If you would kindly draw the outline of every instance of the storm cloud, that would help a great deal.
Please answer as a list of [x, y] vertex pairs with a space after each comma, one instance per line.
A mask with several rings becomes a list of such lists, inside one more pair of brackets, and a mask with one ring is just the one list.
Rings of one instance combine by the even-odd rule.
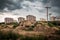
[[9, 9], [7, 10], [11, 10], [18, 9], [22, 8], [20, 3], [24, 0], [0, 0], [0, 10], [3, 10], [5, 7]]
[[42, 0], [43, 4], [47, 5], [45, 4], [50, 3], [49, 5], [51, 6], [51, 11], [53, 12], [57, 12], [55, 13], [60, 14], [60, 0], [43, 0], [43, 2]]
[[[5, 0], [0, 0], [0, 10], [3, 10], [6, 6], [9, 10], [13, 10], [22, 8], [21, 3], [24, 1], [26, 0]], [[59, 5], [60, 1], [60, 0], [27, 0], [25, 1], [35, 2], [36, 1], [40, 1], [44, 4], [49, 3], [51, 1], [51, 6], [55, 7], [60, 8], [60, 3]]]
[[[37, 17], [38, 19], [43, 16], [44, 18], [46, 15], [46, 8], [45, 10], [46, 5], [48, 5], [52, 8], [48, 11], [54, 15], [58, 15], [57, 16], [59, 15], [60, 17], [60, 0], [0, 0], [0, 11], [1, 13], [0, 14], [3, 14], [1, 18], [6, 15], [8, 14], [9, 15], [16, 16], [14, 15], [19, 16], [24, 16], [24, 17], [29, 14], [30, 15], [31, 14]], [[6, 11], [7, 11], [7, 12], [6, 13]]]

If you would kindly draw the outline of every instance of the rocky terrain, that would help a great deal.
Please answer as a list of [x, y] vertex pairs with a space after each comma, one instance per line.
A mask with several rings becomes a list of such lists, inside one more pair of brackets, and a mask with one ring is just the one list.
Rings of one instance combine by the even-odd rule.
[[[16, 24], [12, 25], [9, 24], [9, 25], [5, 25], [4, 23], [3, 25], [0, 25], [0, 38], [1, 40], [5, 40], [6, 39], [6, 40], [24, 40], [24, 38], [26, 38], [26, 37], [30, 39], [25, 39], [28, 40], [31, 39], [32, 40], [33, 39], [33, 40], [41, 40], [42, 39], [42, 40], [60, 40], [60, 27], [56, 27], [54, 26], [54, 27], [50, 27], [47, 23], [44, 22], [35, 23], [34, 25], [28, 25], [28, 26], [24, 25], [23, 26], [19, 24], [19, 25], [16, 26]], [[39, 39], [40, 38], [40, 36], [44, 36], [41, 39]], [[16, 36], [17, 39], [12, 39], [12, 38], [15, 38], [15, 36]], [[23, 38], [22, 39], [20, 38], [21, 37], [23, 36]], [[7, 35], [10, 35], [7, 37]], [[11, 39], [10, 39], [10, 36], [11, 36]], [[36, 39], [34, 39], [36, 37]], [[6, 37], [3, 37], [6, 36]], [[16, 35], [16, 34], [18, 34]], [[18, 36], [18, 35], [20, 35]], [[21, 36], [21, 35], [23, 35]], [[15, 35], [15, 36], [14, 35]]]

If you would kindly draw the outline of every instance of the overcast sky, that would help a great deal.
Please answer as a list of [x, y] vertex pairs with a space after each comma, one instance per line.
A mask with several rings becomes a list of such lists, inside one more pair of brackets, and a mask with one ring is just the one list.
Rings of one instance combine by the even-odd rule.
[[52, 8], [50, 10], [49, 8], [49, 13], [52, 13], [52, 15], [57, 16], [59, 16], [60, 14], [60, 0], [0, 0], [0, 22], [3, 22], [5, 17], [11, 17], [15, 19], [16, 19], [21, 16], [24, 17], [26, 17], [26, 15], [33, 15], [37, 17], [37, 20], [39, 20], [39, 18], [46, 18], [46, 8], [44, 7], [48, 6]]

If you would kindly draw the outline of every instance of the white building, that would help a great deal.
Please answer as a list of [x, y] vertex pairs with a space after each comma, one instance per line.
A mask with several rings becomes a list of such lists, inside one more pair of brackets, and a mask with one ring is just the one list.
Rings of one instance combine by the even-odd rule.
[[5, 23], [13, 23], [14, 21], [14, 19], [12, 18], [5, 18]]
[[32, 15], [27, 15], [26, 18], [27, 20], [33, 23], [37, 22], [36, 21], [36, 17]]
[[60, 21], [60, 15], [58, 18], [57, 16], [55, 20], [57, 21]]
[[21, 22], [25, 20], [25, 18], [21, 17], [19, 17], [18, 20], [18, 22]]
[[42, 18], [40, 18], [40, 21], [46, 21], [46, 19]]
[[56, 18], [57, 17], [53, 16], [51, 17], [50, 18], [51, 21], [57, 21], [55, 20]]

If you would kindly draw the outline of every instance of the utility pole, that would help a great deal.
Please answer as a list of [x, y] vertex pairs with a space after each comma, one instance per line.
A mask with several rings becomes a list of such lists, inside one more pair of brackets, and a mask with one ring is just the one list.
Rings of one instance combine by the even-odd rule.
[[45, 7], [47, 10], [47, 24], [48, 22], [48, 12], [49, 14], [48, 9], [52, 7]]

